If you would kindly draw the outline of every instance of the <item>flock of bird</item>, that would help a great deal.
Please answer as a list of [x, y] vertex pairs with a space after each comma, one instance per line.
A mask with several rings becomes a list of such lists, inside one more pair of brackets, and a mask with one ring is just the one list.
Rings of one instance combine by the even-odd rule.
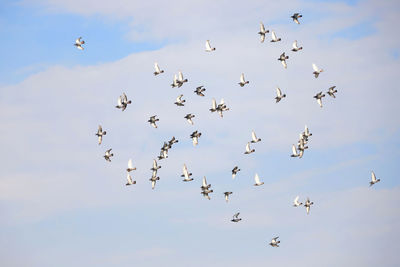
[[[291, 157], [295, 157], [302, 158], [307, 146], [309, 139], [312, 135], [307, 126], [305, 126], [304, 130], [299, 136], [297, 146], [293, 144]], [[170, 140], [165, 142], [161, 148], [160, 154], [157, 158], [160, 160], [168, 158], [168, 152], [178, 140], [173, 136]], [[216, 101], [213, 97], [210, 112], [217, 112], [222, 119], [223, 112], [230, 111], [222, 98], [218, 105]], [[152, 175], [150, 179], [153, 190], [157, 182], [160, 178], [157, 173], [161, 167], [155, 158], [151, 169]], [[182, 72], [180, 71], [173, 76], [172, 88], [177, 87], [179, 88], [189, 81], [184, 78]], [[204, 175], [201, 187], [201, 194], [206, 198], [210, 200], [210, 194], [214, 192]], [[244, 154], [250, 154], [255, 152], [255, 149], [250, 147], [250, 144], [255, 144], [261, 141], [253, 130], [251, 133], [251, 139], [246, 145]], [[131, 172], [137, 169], [133, 165], [132, 159], [129, 159], [127, 170], [127, 180], [126, 187], [137, 183], [131, 176]], [[123, 112], [131, 102], [124, 92], [118, 99], [116, 108], [121, 109]], [[186, 165], [187, 164], [183, 164], [182, 174], [183, 182], [189, 182], [194, 180]], [[265, 41], [266, 35], [270, 31], [265, 29], [264, 25], [261, 21], [259, 32], [261, 43]], [[202, 133], [196, 130], [189, 136], [192, 140], [193, 146], [197, 145]], [[101, 144], [106, 133], [100, 124], [96, 135], [98, 138], [98, 144]], [[276, 103], [280, 102], [287, 95], [282, 93], [281, 89], [277, 87], [276, 90], [277, 96], [275, 97]], [[84, 50], [85, 41], [79, 36], [74, 45], [80, 50]], [[283, 52], [278, 59], [286, 70], [288, 56]], [[322, 98], [326, 96], [321, 91], [314, 96], [318, 104], [322, 109]], [[198, 86], [194, 92], [198, 96], [204, 97], [206, 89], [202, 86]], [[323, 71], [313, 63], [312, 65], [314, 77], [318, 78]], [[152, 127], [157, 128], [158, 117], [155, 115], [150, 117], [148, 121]], [[333, 98], [336, 98], [335, 93], [337, 93], [336, 86], [331, 86], [326, 93]], [[183, 95], [181, 93], [176, 99], [175, 105], [180, 106], [184, 106], [186, 101], [182, 99]], [[311, 207], [314, 203], [308, 197], [304, 204], [308, 215]], [[193, 119], [196, 115], [189, 113], [184, 117], [190, 125], [194, 125]], [[111, 148], [105, 151], [104, 157], [106, 161], [111, 162], [112, 153]], [[273, 237], [269, 244], [273, 247], [279, 247], [280, 242], [277, 237]], [[371, 176], [370, 187], [381, 180], [376, 178], [375, 172], [371, 172]], [[254, 186], [261, 186], [265, 183], [261, 181], [259, 175], [256, 173], [254, 178], [255, 182]], [[296, 24], [300, 24], [299, 19], [303, 16], [298, 13], [294, 13], [291, 17]], [[217, 49], [211, 45], [208, 39], [205, 45], [206, 47], [205, 52], [211, 52]], [[291, 51], [297, 52], [303, 49], [303, 47], [298, 47], [297, 40], [293, 42]], [[304, 205], [299, 200], [300, 196], [296, 196], [293, 202], [293, 207], [298, 207]], [[155, 66], [154, 76], [164, 73], [156, 61]], [[242, 87], [249, 83], [241, 73], [240, 77], [239, 86]], [[271, 42], [278, 42], [282, 39], [277, 37], [275, 32], [271, 30]], [[241, 169], [236, 165], [232, 170], [232, 178], [233, 180]], [[243, 219], [239, 217], [240, 213], [236, 212], [231, 221], [237, 223]], [[230, 195], [234, 192], [223, 192], [226, 202], [228, 202]]]

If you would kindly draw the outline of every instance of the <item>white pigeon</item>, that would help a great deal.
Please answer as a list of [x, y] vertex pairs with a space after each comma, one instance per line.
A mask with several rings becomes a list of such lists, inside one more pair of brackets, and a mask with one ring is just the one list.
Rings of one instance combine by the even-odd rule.
[[194, 179], [190, 177], [192, 174], [193, 173], [189, 173], [187, 167], [185, 163], [183, 166], [183, 175], [182, 173], [181, 177], [186, 177], [182, 180], [185, 182], [191, 181]]
[[208, 184], [205, 176], [204, 175], [202, 182], [202, 184], [201, 189], [204, 190], [208, 190], [211, 186], [211, 184]]
[[217, 110], [217, 106], [216, 101], [213, 97], [212, 101], [212, 105], [211, 109], [208, 109], [212, 112], [218, 111]]
[[256, 151], [254, 150], [256, 149], [251, 149], [250, 146], [250, 142], [248, 142], [246, 146], [246, 152], [245, 150], [244, 154], [250, 154]]
[[111, 162], [111, 159], [109, 159], [113, 156], [113, 152], [112, 154], [111, 151], [113, 149], [109, 149], [107, 150], [106, 151], [104, 157], [106, 160], [107, 161]]
[[277, 38], [277, 37], [274, 31], [272, 29], [271, 34], [271, 38], [272, 38], [271, 42], [276, 42], [281, 41], [281, 38]]
[[190, 114], [188, 114], [184, 117], [188, 122], [189, 124], [194, 125], [194, 124], [192, 120], [193, 117], [194, 119], [195, 115], [188, 113]]
[[184, 106], [184, 104], [186, 101], [187, 100], [182, 100], [183, 94], [179, 95], [176, 99], [176, 102], [173, 104], [176, 104], [178, 106]]
[[303, 47], [298, 47], [297, 42], [297, 40], [295, 40], [292, 45], [293, 49], [291, 50], [294, 52], [296, 52], [303, 49]]
[[317, 77], [318, 79], [319, 74], [324, 71], [323, 70], [323, 69], [318, 68], [316, 64], [312, 63], [313, 71], [314, 69], [313, 73], [316, 79]]
[[298, 19], [302, 17], [302, 15], [298, 13], [294, 13], [291, 17], [296, 24], [300, 24], [300, 23]]
[[176, 74], [174, 74], [173, 83], [172, 82], [171, 87], [174, 87], [172, 88], [177, 87], [179, 86], [178, 79]]
[[252, 139], [251, 143], [256, 143], [261, 141], [261, 140], [259, 137], [258, 139], [254, 130], [252, 130], [251, 137], [252, 135]]
[[249, 83], [249, 81], [245, 81], [244, 74], [243, 72], [240, 77], [240, 82], [238, 84], [242, 87]]
[[156, 188], [155, 187], [157, 179], [158, 180], [160, 180], [160, 178], [155, 176], [154, 174], [149, 180], [150, 180], [152, 185], [152, 189]]
[[296, 147], [293, 143], [292, 148], [292, 153], [291, 157], [299, 157], [299, 153], [298, 155]]
[[371, 186], [375, 184], [375, 183], [380, 182], [380, 179], [376, 179], [376, 176], [374, 172], [372, 170], [371, 175], [370, 187]]
[[255, 175], [255, 182], [254, 186], [260, 186], [264, 184], [264, 182], [261, 182], [259, 177], [257, 173]]
[[133, 181], [131, 176], [129, 172], [127, 174], [127, 181], [126, 186], [132, 185], [137, 183], [135, 182], [137, 181]]
[[276, 103], [280, 102], [282, 99], [286, 97], [286, 94], [282, 94], [281, 90], [278, 86], [276, 89], [277, 97], [275, 97]]
[[274, 237], [269, 244], [270, 245], [273, 247], [279, 247], [279, 245], [277, 245], [281, 242], [278, 240], [276, 240], [280, 237]]
[[184, 79], [183, 76], [182, 72], [180, 70], [178, 73], [178, 77], [177, 84], [178, 82], [178, 87], [180, 87], [186, 82], [188, 82], [188, 79]]
[[263, 43], [265, 39], [265, 34], [270, 32], [268, 31], [270, 30], [266, 30], [263, 23], [261, 21], [260, 24], [260, 31], [257, 33], [260, 35], [260, 39], [261, 43]]
[[86, 43], [84, 42], [86, 41], [82, 40], [82, 37], [78, 37], [80, 38], [77, 38], [74, 45], [78, 48], [76, 49], [83, 50], [84, 50], [83, 46], [82, 45]]
[[132, 172], [130, 171], [136, 170], [136, 167], [133, 167], [132, 159], [129, 159], [128, 161], [128, 165], [127, 172]]
[[308, 215], [310, 210], [311, 205], [315, 204], [309, 200], [309, 199], [308, 197], [304, 205], [306, 207], [306, 211]]
[[214, 51], [217, 49], [214, 47], [212, 48], [210, 44], [210, 42], [211, 41], [207, 40], [205, 46], [206, 46], [206, 50], [204, 51], [209, 52]]
[[304, 203], [299, 202], [299, 196], [296, 196], [296, 197], [293, 202], [295, 204], [292, 206], [297, 207], [303, 204]]
[[98, 136], [98, 144], [100, 145], [102, 142], [102, 138], [105, 134], [106, 136], [106, 131], [104, 131], [103, 132], [102, 127], [100, 124], [98, 127], [98, 130], [96, 134], [94, 135]]
[[308, 137], [312, 136], [312, 133], [310, 133], [308, 128], [306, 124], [305, 126], [305, 129], [304, 134], [307, 138]]
[[322, 98], [325, 97], [325, 96], [326, 95], [321, 92], [318, 93], [314, 96], [312, 97], [314, 98], [318, 101], [317, 102], [321, 108], [323, 107], [322, 104]]
[[163, 71], [165, 70], [161, 70], [157, 62], [154, 63], [155, 70], [154, 74], [155, 76], [160, 74], [165, 72]]

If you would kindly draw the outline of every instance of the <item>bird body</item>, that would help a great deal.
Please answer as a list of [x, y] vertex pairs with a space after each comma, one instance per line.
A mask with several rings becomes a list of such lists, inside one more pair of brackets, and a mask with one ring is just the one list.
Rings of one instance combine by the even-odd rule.
[[127, 96], [124, 92], [121, 96], [120, 95], [117, 101], [118, 103], [116, 107], [116, 108], [121, 109], [123, 112], [126, 109], [128, 104], [131, 104], [131, 100], [129, 100], [128, 101]]

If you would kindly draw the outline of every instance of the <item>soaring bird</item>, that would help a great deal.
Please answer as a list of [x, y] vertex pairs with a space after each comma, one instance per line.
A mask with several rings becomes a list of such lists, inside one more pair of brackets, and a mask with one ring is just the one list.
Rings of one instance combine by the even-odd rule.
[[208, 40], [206, 40], [206, 45], [205, 43], [206, 49], [205, 51], [208, 52], [214, 51], [217, 49], [214, 47], [212, 48], [210, 44], [210, 41]]
[[232, 179], [234, 179], [235, 178], [237, 174], [240, 170], [238, 166], [235, 166], [232, 170]]
[[183, 175], [182, 173], [181, 177], [186, 177], [182, 180], [185, 182], [191, 181], [194, 179], [190, 177], [192, 174], [193, 173], [189, 173], [187, 167], [185, 163], [183, 166]]
[[281, 41], [281, 38], [277, 38], [277, 37], [274, 31], [272, 29], [271, 34], [271, 40], [272, 38], [271, 42], [276, 42]]
[[127, 181], [126, 186], [132, 185], [137, 183], [136, 182], [136, 181], [133, 180], [129, 172], [127, 174]]
[[260, 31], [258, 33], [260, 36], [261, 43], [263, 43], [264, 42], [266, 33], [269, 33], [269, 30], [266, 30], [263, 23], [261, 21], [260, 24]]
[[104, 131], [103, 132], [102, 127], [100, 124], [98, 127], [98, 130], [96, 134], [94, 135], [98, 136], [98, 144], [100, 145], [102, 142], [102, 138], [105, 134], [106, 136], [106, 131]]
[[155, 76], [160, 74], [165, 72], [163, 71], [165, 70], [161, 70], [157, 62], [154, 63], [155, 71], [153, 74], [155, 75]]
[[249, 81], [245, 81], [244, 74], [242, 73], [240, 77], [240, 82], [238, 84], [242, 87], [249, 83]]
[[334, 97], [332, 98], [336, 98], [335, 93], [337, 93], [336, 86], [333, 86], [329, 88], [327, 92], [329, 96]]
[[185, 117], [184, 117], [188, 122], [189, 123], [192, 125], [194, 125], [193, 120], [192, 122], [192, 118], [193, 118], [196, 116], [190, 113], [188, 115], [187, 113]]
[[188, 82], [188, 79], [184, 79], [183, 76], [182, 72], [180, 70], [178, 73], [177, 85], [178, 83], [178, 88], [182, 86], [185, 82]]
[[152, 170], [152, 174], [153, 172], [152, 176], [156, 176], [158, 169], [162, 168], [160, 167], [162, 166], [158, 166], [157, 162], [154, 158], [153, 160], [153, 164], [151, 169], [149, 170]]
[[106, 151], [104, 157], [106, 160], [107, 161], [111, 162], [111, 159], [109, 159], [113, 156], [113, 152], [112, 154], [111, 151], [113, 149], [109, 149], [107, 150]]
[[199, 96], [204, 96], [202, 97], [206, 96], [202, 93], [207, 90], [203, 87], [205, 86], [198, 86], [194, 92]]
[[115, 107], [122, 110], [123, 112], [126, 109], [128, 104], [131, 104], [131, 100], [128, 101], [127, 97], [125, 93], [123, 93], [120, 97], [119, 95], [118, 101], [118, 105]]
[[153, 174], [151, 178], [148, 180], [150, 180], [152, 185], [152, 189], [154, 189], [156, 184], [156, 181], [161, 179], [158, 177], [157, 178], [155, 174], [154, 176], [154, 171]]
[[286, 97], [286, 94], [282, 94], [281, 90], [278, 86], [276, 89], [277, 97], [275, 97], [276, 103], [280, 102], [282, 99]]
[[251, 143], [256, 143], [261, 141], [261, 140], [259, 137], [258, 139], [254, 130], [252, 130], [251, 136], [252, 138]]
[[176, 102], [173, 104], [176, 104], [178, 106], [184, 106], [184, 104], [186, 101], [187, 100], [182, 100], [183, 94], [179, 95], [176, 99]]
[[128, 173], [134, 170], [136, 170], [136, 167], [133, 167], [132, 159], [129, 159], [128, 162], [128, 168], [126, 169]]
[[322, 91], [318, 93], [314, 96], [312, 97], [316, 99], [320, 107], [322, 108], [322, 98], [325, 97], [325, 94], [322, 93]]
[[233, 193], [231, 192], [224, 192], [224, 196], [227, 203], [229, 200], [229, 195]]
[[157, 120], [158, 122], [159, 120], [159, 119], [155, 117], [158, 115], [153, 115], [155, 116], [151, 116], [148, 121], [152, 127], [153, 126], [155, 128], [159, 127], [156, 125]]
[[269, 244], [270, 245], [273, 247], [279, 247], [279, 245], [277, 245], [281, 242], [278, 240], [276, 240], [280, 237], [274, 237]]
[[297, 20], [302, 17], [302, 15], [298, 13], [294, 13], [291, 17], [295, 23], [299, 24], [301, 23]]
[[254, 150], [256, 149], [251, 149], [250, 146], [250, 142], [248, 142], [246, 146], [246, 152], [245, 150], [244, 154], [250, 154], [256, 151]]
[[286, 57], [285, 52], [283, 52], [278, 59], [280, 62], [281, 60], [281, 62], [285, 69], [286, 68], [287, 68], [286, 58], [287, 59], [289, 58], [289, 56], [287, 56]]
[[311, 199], [307, 198], [306, 203], [305, 201], [304, 207], [306, 207], [307, 214], [309, 214], [310, 209], [311, 205], [315, 204], [309, 200]]
[[296, 52], [303, 49], [303, 47], [298, 47], [297, 42], [297, 40], [295, 40], [292, 45], [293, 49], [290, 51]]
[[299, 202], [299, 196], [296, 196], [296, 197], [293, 202], [295, 204], [292, 206], [296, 207], [300, 206], [304, 203]]
[[374, 172], [372, 170], [371, 175], [370, 187], [371, 186], [375, 184], [375, 183], [380, 182], [380, 179], [376, 179], [376, 176]]
[[260, 186], [264, 184], [264, 182], [261, 182], [259, 177], [257, 173], [255, 175], [255, 182], [254, 186]]
[[234, 213], [232, 220], [230, 221], [234, 222], [238, 222], [242, 220], [242, 219], [238, 217], [240, 213], [239, 212], [235, 214]]
[[75, 44], [74, 45], [78, 48], [76, 49], [83, 50], [84, 50], [84, 47], [81, 45], [85, 44], [85, 41], [81, 39], [83, 38], [81, 37], [80, 37], [75, 40]]
[[324, 71], [323, 70], [323, 69], [318, 68], [318, 66], [316, 64], [312, 63], [313, 71], [314, 69], [313, 73], [316, 79], [317, 77], [318, 79], [319, 74]]

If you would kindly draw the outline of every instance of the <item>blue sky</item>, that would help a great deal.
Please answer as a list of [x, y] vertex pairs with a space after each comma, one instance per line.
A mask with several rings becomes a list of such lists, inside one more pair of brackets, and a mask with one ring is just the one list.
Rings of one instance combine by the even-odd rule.
[[[400, 152], [400, 126], [398, 102], [399, 38], [393, 31], [400, 5], [393, 0], [378, 4], [373, 1], [250, 1], [245, 5], [232, 5], [226, 2], [207, 2], [99, 1], [95, 5], [90, 1], [35, 0], [17, 2], [4, 0], [0, 5], [0, 32], [5, 37], [0, 44], [0, 117], [3, 172], [0, 176], [0, 262], [2, 266], [202, 266], [263, 266], [267, 263], [288, 266], [397, 266], [400, 260], [398, 255], [400, 183], [398, 177]], [[150, 185], [152, 159], [157, 157], [162, 143], [175, 135], [179, 141], [170, 151], [168, 159], [160, 161], [159, 180], [154, 191]], [[306, 123], [312, 132], [308, 149], [302, 159], [290, 158], [291, 145], [296, 142]], [[260, 20], [283, 39], [281, 43], [260, 42], [257, 34]], [[224, 98], [230, 109], [222, 119], [208, 111], [212, 99]], [[332, 84], [338, 86], [337, 98], [324, 97], [322, 110], [311, 96], [320, 91], [326, 91]], [[125, 187], [125, 169], [129, 157], [139, 169], [132, 174], [137, 181], [136, 186]], [[254, 128], [261, 141], [252, 155], [242, 154]], [[303, 202], [309, 196], [315, 203], [308, 216], [303, 207], [294, 208], [291, 203], [297, 194]], [[173, 75], [181, 70], [190, 81], [179, 89], [169, 87]], [[201, 196], [199, 186], [204, 175], [214, 190], [210, 202]], [[123, 113], [115, 108], [116, 100], [124, 91], [133, 102]], [[180, 176], [184, 162], [193, 174], [194, 182], [183, 183]], [[99, 147], [95, 133], [99, 123], [108, 132]], [[276, 60], [284, 50], [290, 56], [287, 70]], [[195, 130], [202, 132], [198, 147], [193, 147], [189, 135]], [[276, 85], [288, 95], [277, 105], [274, 101]], [[295, 10], [304, 14], [300, 25], [294, 24], [289, 17]], [[207, 87], [206, 96], [202, 99], [191, 92], [199, 85]], [[212, 53], [204, 53], [204, 42], [208, 38], [218, 49]], [[185, 107], [179, 108], [172, 104], [181, 92], [187, 101]], [[72, 44], [81, 35], [86, 42], [84, 51], [77, 50]], [[153, 128], [146, 121], [156, 113], [160, 119], [158, 130]], [[370, 188], [368, 183], [372, 169], [382, 181]], [[267, 245], [273, 236], [280, 236], [282, 246], [276, 249]], [[317, 80], [312, 75], [312, 62], [325, 70]], [[110, 164], [102, 157], [107, 148], [113, 148], [115, 156]], [[237, 84], [242, 71], [251, 82], [242, 89]], [[155, 60], [166, 72], [156, 77], [152, 74]], [[230, 223], [231, 216], [240, 210], [243, 220], [237, 224]], [[305, 49], [295, 54], [290, 51], [294, 39]], [[195, 113], [194, 126], [189, 125], [183, 118], [186, 113]], [[266, 184], [257, 188], [253, 186], [256, 172]], [[233, 181], [230, 170], [237, 164], [242, 170]], [[225, 203], [222, 193], [227, 190], [233, 191], [230, 202]]]

